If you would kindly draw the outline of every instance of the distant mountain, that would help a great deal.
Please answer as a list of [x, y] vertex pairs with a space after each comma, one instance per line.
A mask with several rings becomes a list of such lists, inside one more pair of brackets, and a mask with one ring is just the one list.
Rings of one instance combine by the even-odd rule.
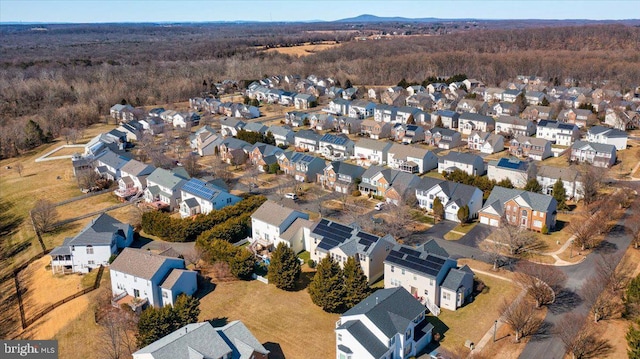
[[440, 21], [443, 19], [433, 18], [416, 18], [394, 17], [381, 17], [374, 15], [368, 14], [364, 14], [355, 17], [336, 20], [335, 22], [352, 22], [363, 23], [386, 22], [431, 22]]

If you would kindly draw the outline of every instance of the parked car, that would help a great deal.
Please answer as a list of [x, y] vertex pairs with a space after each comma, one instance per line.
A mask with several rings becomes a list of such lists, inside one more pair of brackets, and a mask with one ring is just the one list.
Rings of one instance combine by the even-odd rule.
[[285, 198], [295, 200], [299, 199], [298, 198], [298, 196], [294, 193], [286, 193], [285, 196]]
[[374, 208], [375, 208], [375, 210], [379, 211], [383, 209], [383, 207], [387, 204], [384, 202], [380, 202], [376, 204]]

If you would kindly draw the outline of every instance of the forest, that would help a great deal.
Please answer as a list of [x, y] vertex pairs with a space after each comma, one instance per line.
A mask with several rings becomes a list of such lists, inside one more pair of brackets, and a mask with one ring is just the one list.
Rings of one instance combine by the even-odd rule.
[[[201, 93], [203, 80], [209, 83], [230, 79], [239, 80], [260, 78], [266, 75], [287, 74], [330, 76], [344, 82], [348, 79], [355, 85], [394, 85], [404, 78], [410, 82], [421, 82], [431, 76], [446, 77], [461, 72], [493, 86], [521, 74], [563, 79], [570, 78], [582, 86], [603, 85], [624, 91], [636, 86], [640, 80], [640, 27], [620, 24], [488, 29], [484, 26], [474, 29], [454, 31], [465, 27], [452, 24], [411, 25], [421, 36], [400, 36], [385, 40], [352, 41], [357, 38], [408, 27], [402, 24], [370, 25], [294, 23], [290, 24], [154, 25], [150, 24], [108, 25], [50, 25], [46, 29], [14, 25], [0, 25], [0, 50], [3, 55], [0, 64], [0, 157], [14, 156], [60, 134], [67, 129], [81, 129], [100, 120], [113, 104], [125, 100], [134, 105], [165, 105], [184, 101]], [[342, 45], [301, 58], [276, 53], [264, 53], [262, 49], [318, 41], [338, 41]]]

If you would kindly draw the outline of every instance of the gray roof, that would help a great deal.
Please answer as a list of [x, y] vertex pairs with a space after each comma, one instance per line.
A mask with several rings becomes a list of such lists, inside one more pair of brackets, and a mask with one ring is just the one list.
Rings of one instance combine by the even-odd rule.
[[624, 131], [619, 130], [601, 126], [592, 126], [588, 131], [589, 134], [596, 135], [601, 135], [608, 138], [627, 138], [628, 134]]
[[445, 264], [447, 260], [448, 256], [441, 256], [442, 252], [432, 244], [428, 246], [414, 248], [406, 245], [395, 245], [387, 257], [384, 261], [385, 264], [390, 264], [394, 266], [406, 268], [412, 272], [421, 274], [432, 278], [436, 278], [446, 269]]
[[296, 132], [294, 136], [297, 138], [301, 138], [311, 140], [318, 142], [322, 136], [322, 135], [319, 134], [312, 130], [303, 130]]
[[469, 204], [470, 201], [473, 195], [476, 191], [480, 191], [477, 187], [451, 181], [443, 181], [438, 184], [447, 197], [449, 197], [449, 201], [456, 204], [460, 207]]
[[421, 159], [427, 156], [430, 150], [423, 148], [415, 146], [407, 145], [403, 145], [395, 143], [389, 149], [389, 154], [393, 154], [395, 159], [405, 159], [408, 157], [415, 158], [419, 158]]
[[306, 214], [284, 206], [281, 204], [271, 200], [267, 200], [251, 215], [252, 219], [256, 219], [261, 221], [272, 225], [279, 226], [286, 218], [295, 213], [298, 216], [303, 218], [308, 219], [308, 215]]
[[123, 167], [122, 165], [121, 171], [129, 174], [135, 176], [142, 176], [151, 174], [155, 168], [155, 167], [143, 163], [134, 159], [128, 161]]
[[[346, 329], [353, 337], [359, 343], [370, 353], [373, 358], [381, 358], [388, 350], [387, 346], [378, 339], [360, 320], [351, 320], [353, 321], [348, 321], [336, 329]], [[348, 347], [348, 352], [352, 351]], [[347, 352], [345, 349], [343, 352]]]
[[451, 129], [438, 127], [435, 127], [427, 131], [433, 134], [439, 133], [443, 136], [449, 136], [451, 137], [458, 133], [457, 131]]
[[444, 164], [444, 161], [451, 161], [453, 162], [467, 164], [471, 165], [475, 164], [478, 159], [483, 160], [480, 156], [474, 154], [468, 153], [464, 153], [455, 151], [451, 151], [444, 156], [440, 157], [439, 162]]
[[597, 153], [615, 153], [616, 149], [614, 145], [583, 141], [575, 141], [573, 145], [570, 147], [573, 149], [579, 149], [587, 147], [589, 147], [595, 151]]
[[65, 238], [62, 245], [54, 248], [54, 249], [48, 254], [52, 256], [55, 255], [70, 255], [71, 253], [71, 249], [69, 245], [68, 245], [72, 238]]
[[536, 146], [545, 147], [549, 141], [543, 138], [532, 137], [526, 136], [518, 136], [513, 140], [511, 141], [515, 141], [520, 144], [528, 142], [529, 143], [534, 146]]
[[274, 136], [280, 136], [285, 137], [294, 132], [289, 127], [285, 126], [278, 126], [274, 125], [270, 127], [269, 127], [267, 132], [271, 132]]
[[151, 183], [156, 184], [160, 186], [169, 188], [174, 189], [179, 189], [188, 177], [182, 177], [178, 175], [171, 171], [161, 168], [156, 168], [149, 176], [147, 179], [147, 183]]
[[250, 132], [255, 132], [263, 134], [268, 130], [268, 127], [258, 122], [252, 122], [247, 124], [246, 124], [243, 129]]
[[511, 199], [518, 197], [520, 197], [527, 202], [531, 209], [537, 211], [546, 212], [551, 209], [555, 209], [557, 206], [557, 201], [551, 196], [541, 194], [517, 189], [510, 189], [498, 186], [495, 186], [487, 200], [484, 208], [491, 206], [501, 215], [503, 210], [504, 204]]
[[103, 163], [106, 165], [116, 169], [121, 169], [127, 162], [131, 160], [130, 158], [121, 154], [117, 154], [109, 149], [102, 152], [96, 157], [96, 161]]
[[216, 329], [207, 322], [202, 323], [196, 323], [187, 325], [171, 333], [134, 353], [137, 355], [150, 353], [154, 359], [184, 359], [207, 358], [220, 358], [232, 352], [232, 349], [218, 333]]
[[362, 175], [362, 178], [371, 178], [386, 168], [379, 166], [373, 165], [369, 167], [368, 167]]
[[187, 207], [191, 209], [195, 208], [199, 206], [199, 204], [195, 198], [189, 198], [183, 201], [183, 202]]
[[498, 123], [502, 123], [520, 126], [525, 126], [525, 127], [532, 121], [513, 116], [501, 116], [495, 120], [496, 124]]
[[387, 141], [381, 141], [370, 139], [363, 138], [354, 143], [356, 147], [358, 147], [362, 148], [375, 150], [380, 151], [388, 151], [394, 143]]
[[423, 253], [427, 253], [434, 254], [441, 257], [448, 258], [450, 257], [449, 253], [440, 246], [438, 244], [435, 239], [431, 239], [426, 242], [421, 247], [417, 248], [423, 252]]
[[465, 266], [459, 269], [454, 268], [450, 269], [449, 273], [446, 276], [441, 286], [441, 287], [456, 291], [459, 289], [462, 284], [465, 275], [470, 274], [473, 276], [473, 272], [469, 267], [465, 265]]
[[406, 290], [402, 286], [397, 288], [379, 289], [354, 307], [345, 312], [342, 317], [364, 315], [389, 338], [397, 334], [403, 334], [411, 322], [413, 320], [426, 311], [425, 307]]
[[570, 166], [568, 167], [541, 166], [537, 168], [537, 177], [556, 179], [561, 179], [566, 182], [572, 182], [581, 180], [581, 175], [579, 171], [575, 168]]
[[172, 269], [169, 274], [160, 285], [161, 288], [167, 289], [171, 289], [179, 282], [181, 277], [187, 273], [195, 273], [193, 272], [188, 270], [180, 269]]
[[77, 245], [106, 245], [110, 246], [114, 234], [117, 234], [124, 238], [131, 227], [129, 224], [125, 224], [117, 220], [105, 213], [103, 213], [88, 224], [73, 238], [63, 244], [68, 246]]
[[151, 280], [165, 262], [178, 260], [182, 261], [182, 265], [184, 269], [184, 261], [181, 259], [171, 258], [151, 253], [150, 251], [139, 249], [125, 248], [112, 263], [110, 267], [111, 270], [132, 275], [136, 277], [148, 280]]
[[328, 165], [333, 167], [335, 173], [340, 174], [351, 177], [354, 181], [357, 178], [361, 178], [362, 174], [365, 172], [365, 168], [355, 165], [347, 163], [340, 161], [333, 161]]
[[541, 120], [538, 124], [538, 127], [557, 128], [557, 129], [568, 130], [572, 130], [577, 129], [577, 126], [573, 124], [566, 123], [554, 121]]
[[468, 120], [473, 121], [484, 122], [488, 124], [493, 124], [496, 122], [495, 121], [492, 117], [474, 113], [465, 112], [460, 115], [459, 120]]
[[255, 337], [241, 321], [236, 320], [227, 324], [223, 327], [216, 328], [218, 333], [231, 347], [235, 349], [231, 359], [248, 359], [253, 358], [252, 354], [255, 352], [266, 355], [270, 353]]

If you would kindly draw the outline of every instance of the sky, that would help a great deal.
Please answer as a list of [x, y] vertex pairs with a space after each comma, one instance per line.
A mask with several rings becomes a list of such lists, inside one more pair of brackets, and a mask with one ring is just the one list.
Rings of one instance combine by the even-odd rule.
[[490, 0], [465, 1], [459, 0], [399, 0], [295, 0], [275, 1], [259, 0], [247, 1], [209, 0], [132, 0], [128, 1], [116, 0], [0, 0], [0, 22], [60, 22], [83, 23], [120, 22], [192, 22], [245, 20], [258, 21], [289, 21], [334, 20], [366, 14], [381, 16], [398, 16], [414, 18], [426, 17], [447, 18], [504, 19], [581, 19], [604, 20], [640, 19], [640, 0], [586, 0], [578, 1], [514, 0], [510, 1]]

